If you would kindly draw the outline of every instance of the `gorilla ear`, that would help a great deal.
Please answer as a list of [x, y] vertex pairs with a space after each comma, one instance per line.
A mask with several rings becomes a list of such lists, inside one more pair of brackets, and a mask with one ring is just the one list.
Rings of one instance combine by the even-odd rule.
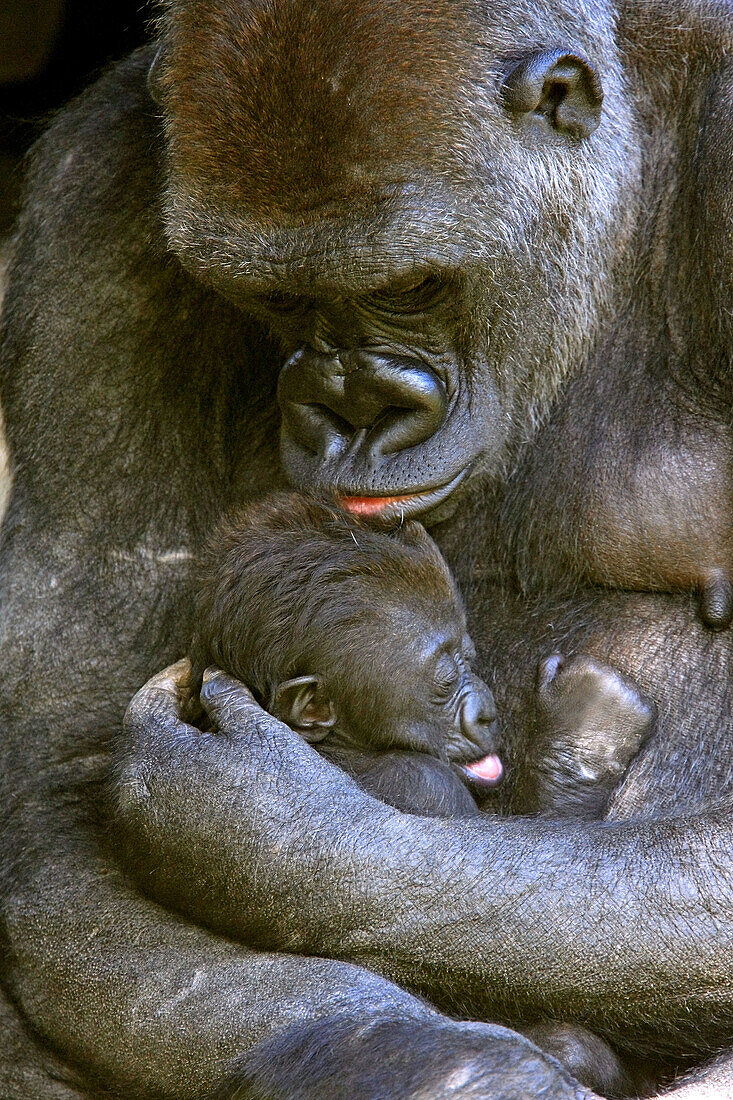
[[161, 76], [164, 58], [164, 51], [162, 43], [157, 49], [147, 74], [147, 87], [150, 97], [157, 106], [163, 107], [163, 94]]
[[600, 124], [603, 93], [598, 73], [586, 59], [579, 55], [557, 49], [538, 52], [514, 65], [505, 76], [501, 88], [504, 105], [509, 111], [542, 119], [558, 132], [577, 138], [587, 138]]
[[337, 721], [336, 709], [332, 700], [328, 697], [318, 676], [303, 676], [279, 683], [273, 691], [269, 709], [273, 716], [283, 721], [310, 743], [317, 743], [325, 739]]

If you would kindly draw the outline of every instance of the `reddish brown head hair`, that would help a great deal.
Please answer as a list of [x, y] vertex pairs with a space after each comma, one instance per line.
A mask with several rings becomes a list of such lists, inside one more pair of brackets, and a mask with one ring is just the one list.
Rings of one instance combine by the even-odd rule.
[[171, 122], [171, 151], [177, 171], [210, 187], [213, 200], [246, 209], [257, 222], [305, 217], [311, 209], [322, 213], [347, 193], [351, 204], [373, 206], [385, 186], [414, 176], [414, 164], [427, 165], [433, 152], [450, 146], [455, 126], [456, 91], [470, 67], [466, 51], [477, 36], [466, 30], [468, 17], [461, 0], [449, 4], [417, 0], [217, 0], [202, 3], [174, 2], [168, 6], [172, 17], [164, 22], [164, 52], [159, 84]]

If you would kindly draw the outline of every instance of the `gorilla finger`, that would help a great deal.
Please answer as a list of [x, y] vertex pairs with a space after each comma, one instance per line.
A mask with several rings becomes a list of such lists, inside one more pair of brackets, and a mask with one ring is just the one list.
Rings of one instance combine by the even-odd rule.
[[189, 659], [184, 658], [156, 674], [133, 696], [127, 708], [123, 721], [123, 730], [133, 736], [135, 732], [152, 724], [178, 727], [181, 723], [181, 715], [191, 671]]
[[201, 702], [215, 729], [230, 736], [243, 736], [271, 741], [274, 731], [286, 732], [291, 738], [296, 736], [284, 724], [260, 707], [247, 687], [239, 681], [218, 669], [211, 666], [205, 671], [200, 696]]

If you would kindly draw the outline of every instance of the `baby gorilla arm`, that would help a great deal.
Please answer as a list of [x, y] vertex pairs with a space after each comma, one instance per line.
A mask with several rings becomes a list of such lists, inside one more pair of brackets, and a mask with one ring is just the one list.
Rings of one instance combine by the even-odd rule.
[[329, 749], [325, 743], [318, 747], [322, 755], [355, 779], [361, 788], [375, 798], [403, 812], [420, 816], [452, 818], [477, 816], [480, 812], [476, 802], [450, 765], [423, 753], [400, 751], [373, 752], [354, 749]]

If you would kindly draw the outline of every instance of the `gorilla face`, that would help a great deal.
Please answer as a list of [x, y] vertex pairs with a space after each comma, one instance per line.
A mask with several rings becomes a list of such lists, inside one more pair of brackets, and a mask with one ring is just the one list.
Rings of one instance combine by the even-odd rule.
[[314, 300], [296, 298], [289, 327], [288, 356], [279, 378], [279, 399], [282, 412], [282, 457], [293, 481], [300, 486], [335, 486], [341, 497], [353, 510], [413, 515], [445, 500], [484, 455], [506, 435], [505, 413], [494, 380], [488, 375], [483, 379], [481, 416], [471, 417], [472, 388], [468, 383], [468, 360], [461, 347], [462, 291], [458, 270], [415, 263], [402, 276], [365, 291]]
[[471, 476], [496, 474], [545, 411], [563, 378], [581, 365], [613, 299], [634, 213], [638, 167], [633, 123], [624, 97], [609, 15], [602, 5], [567, 11], [501, 5], [501, 13], [469, 1], [411, 0], [395, 4], [372, 0], [249, 0], [236, 18], [224, 0], [172, 0], [150, 86], [164, 110], [168, 137], [167, 234], [186, 268], [270, 326], [281, 342], [282, 458], [292, 482], [300, 488], [332, 488], [350, 509], [381, 518], [447, 511]]

